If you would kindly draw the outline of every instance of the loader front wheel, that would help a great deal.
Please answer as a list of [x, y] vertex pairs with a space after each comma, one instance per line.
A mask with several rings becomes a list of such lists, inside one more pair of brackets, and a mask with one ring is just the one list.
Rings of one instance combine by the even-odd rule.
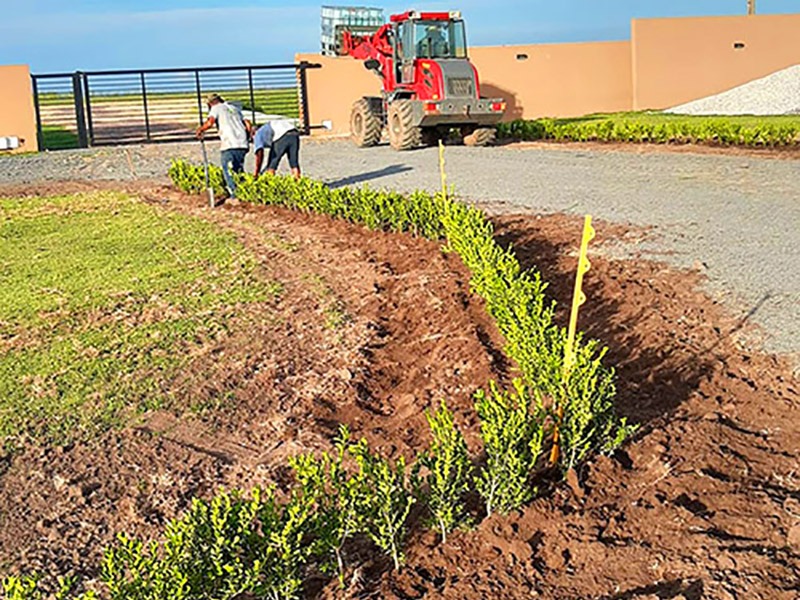
[[407, 150], [412, 149], [420, 145], [422, 140], [422, 132], [419, 126], [414, 125], [414, 119], [413, 104], [411, 100], [403, 99], [399, 99], [390, 104], [388, 112], [388, 129], [390, 145], [396, 150]]
[[375, 145], [380, 141], [382, 125], [381, 113], [375, 107], [376, 103], [372, 102], [367, 98], [361, 98], [354, 103], [351, 110], [350, 122], [351, 140], [359, 147], [370, 147]]
[[496, 129], [492, 127], [480, 127], [469, 131], [463, 131], [463, 141], [466, 146], [489, 146], [495, 143], [496, 137]]

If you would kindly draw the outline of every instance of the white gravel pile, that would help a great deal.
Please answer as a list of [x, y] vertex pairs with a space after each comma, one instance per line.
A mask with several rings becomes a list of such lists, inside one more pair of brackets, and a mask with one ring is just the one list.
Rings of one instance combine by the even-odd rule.
[[721, 93], [700, 99], [668, 109], [664, 112], [694, 115], [735, 115], [739, 114], [762, 115], [800, 114], [800, 65], [795, 65]]

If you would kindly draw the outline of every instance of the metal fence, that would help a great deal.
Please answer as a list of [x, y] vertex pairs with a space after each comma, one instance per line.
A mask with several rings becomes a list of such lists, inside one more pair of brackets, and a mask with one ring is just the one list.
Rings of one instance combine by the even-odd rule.
[[195, 128], [204, 121], [207, 110], [204, 96], [215, 91], [227, 100], [241, 106], [246, 117], [257, 125], [277, 116], [296, 119], [300, 130], [307, 133], [311, 125], [308, 111], [306, 70], [320, 65], [304, 62], [299, 64], [200, 68], [100, 71], [32, 75], [39, 147], [44, 150], [99, 145], [185, 140], [191, 139]]

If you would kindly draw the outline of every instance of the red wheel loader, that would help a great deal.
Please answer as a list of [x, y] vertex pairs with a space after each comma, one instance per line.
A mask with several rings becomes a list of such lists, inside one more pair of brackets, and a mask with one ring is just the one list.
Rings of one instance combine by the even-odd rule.
[[480, 84], [477, 71], [468, 58], [464, 23], [459, 12], [409, 12], [391, 16], [390, 21], [372, 33], [359, 35], [345, 28], [340, 33], [341, 37], [337, 47], [338, 54], [351, 56], [365, 61], [365, 67], [373, 71], [381, 78], [383, 90], [380, 97], [364, 97], [354, 103], [350, 122], [351, 138], [358, 146], [368, 147], [379, 143], [385, 126], [390, 144], [395, 150], [408, 150], [423, 144], [431, 144], [444, 137], [454, 128], [458, 130], [466, 145], [483, 146], [494, 142], [496, 125], [502, 117], [507, 104], [501, 98], [483, 98], [480, 93]]

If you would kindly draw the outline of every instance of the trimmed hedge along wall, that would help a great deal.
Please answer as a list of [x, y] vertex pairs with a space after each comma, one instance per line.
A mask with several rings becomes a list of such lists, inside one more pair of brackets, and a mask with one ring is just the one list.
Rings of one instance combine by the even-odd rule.
[[[300, 455], [289, 460], [297, 481], [280, 502], [274, 490], [220, 492], [210, 500], [195, 499], [185, 515], [167, 524], [159, 541], [144, 542], [120, 533], [116, 544], [106, 549], [100, 569], [101, 597], [116, 600], [232, 600], [246, 593], [258, 598], [295, 599], [302, 591], [305, 577], [313, 568], [338, 579], [344, 588], [349, 545], [356, 536], [369, 540], [400, 568], [410, 509], [418, 501], [443, 538], [456, 527], [471, 523], [465, 498], [473, 488], [482, 497], [487, 514], [516, 511], [535, 494], [532, 479], [554, 423], [554, 402], [563, 406], [559, 466], [563, 475], [595, 451], [612, 452], [633, 430], [614, 411], [614, 372], [600, 363], [607, 349], [579, 335], [575, 364], [566, 383], [561, 378], [566, 331], [553, 323], [553, 303], [545, 300], [545, 284], [537, 272], [523, 270], [512, 251], [495, 243], [493, 226], [480, 210], [445, 197], [418, 191], [410, 195], [353, 188], [332, 189], [314, 180], [267, 176], [256, 179], [243, 174], [237, 194], [241, 200], [319, 213], [361, 224], [376, 230], [403, 232], [446, 242], [443, 250], [457, 252], [472, 272], [471, 287], [482, 296], [506, 341], [506, 351], [522, 372], [510, 391], [501, 391], [493, 381], [476, 395], [475, 408], [479, 418], [486, 461], [477, 467], [471, 464], [463, 438], [443, 400], [436, 412], [426, 412], [433, 440], [407, 467], [403, 456], [392, 462], [370, 451], [365, 440], [353, 442], [344, 426], [334, 440], [335, 453]], [[36, 577], [11, 575], [2, 580], [2, 600], [42, 600], [42, 591]], [[204, 190], [203, 169], [177, 160], [169, 171], [174, 183], [189, 194]], [[55, 600], [95, 600], [95, 591], [78, 591], [73, 579], [60, 579], [45, 586], [56, 591]], [[220, 168], [212, 167], [211, 180], [219, 196], [223, 194]]]
[[529, 141], [541, 140], [652, 143], [710, 143], [724, 145], [763, 146], [786, 146], [798, 143], [799, 125], [766, 123], [758, 124], [745, 124], [733, 122], [724, 118], [695, 119], [677, 122], [644, 122], [634, 119], [607, 118], [593, 119], [587, 117], [586, 121], [563, 119], [518, 120], [498, 125], [498, 137]]

